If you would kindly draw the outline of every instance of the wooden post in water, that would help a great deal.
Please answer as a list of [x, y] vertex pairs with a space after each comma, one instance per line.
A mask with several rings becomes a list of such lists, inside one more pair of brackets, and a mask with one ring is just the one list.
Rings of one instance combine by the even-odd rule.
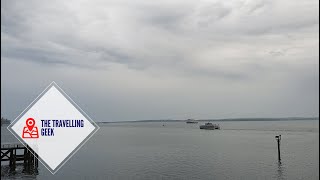
[[37, 170], [38, 167], [38, 154], [35, 154], [35, 166]]
[[280, 145], [281, 135], [277, 135], [279, 136], [275, 136], [276, 140], [277, 140], [278, 150], [278, 161], [281, 161], [280, 150]]
[[31, 152], [32, 151], [28, 150], [28, 156], [27, 154], [28, 159], [27, 157], [28, 161], [27, 170], [29, 173], [32, 165], [32, 160], [31, 162], [32, 156]]
[[13, 151], [15, 150], [11, 149], [8, 151], [10, 151], [9, 162], [10, 170], [11, 170], [15, 169], [14, 164]]
[[27, 160], [27, 155], [28, 151], [26, 147], [24, 150], [24, 157], [23, 161], [24, 165], [24, 169], [26, 169], [28, 163]]
[[10, 160], [9, 164], [10, 168], [11, 171], [15, 171], [16, 167], [16, 150], [15, 149], [11, 149], [10, 152]]

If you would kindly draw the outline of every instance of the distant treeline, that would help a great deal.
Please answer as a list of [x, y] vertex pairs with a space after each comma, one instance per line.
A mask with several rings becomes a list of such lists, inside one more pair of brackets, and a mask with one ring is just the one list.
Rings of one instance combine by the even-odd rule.
[[10, 124], [11, 121], [5, 118], [1, 117], [1, 126], [4, 124]]
[[[199, 121], [201, 122], [206, 121], [204, 122], [213, 121], [284, 121], [303, 120], [319, 120], [319, 117], [289, 117], [287, 118], [234, 118], [216, 119], [202, 119], [196, 120], [194, 121]], [[108, 122], [97, 122], [100, 123], [126, 123], [143, 122], [184, 122], [188, 120], [173, 120], [175, 119], [158, 120], [154, 119], [156, 120], [142, 120], [126, 121]]]

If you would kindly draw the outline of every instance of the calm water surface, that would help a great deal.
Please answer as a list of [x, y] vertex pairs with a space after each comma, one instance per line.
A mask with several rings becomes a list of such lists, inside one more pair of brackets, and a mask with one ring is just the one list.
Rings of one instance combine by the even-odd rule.
[[[249, 180], [264, 179], [319, 179], [319, 121], [272, 121], [250, 122], [244, 121], [240, 122], [219, 122], [221, 129], [212, 131], [199, 129], [200, 124], [187, 124], [183, 122], [160, 123], [156, 122], [150, 123], [119, 123], [100, 125], [100, 130], [53, 176], [44, 166], [40, 165], [38, 175], [29, 175], [21, 173], [22, 167], [18, 166], [16, 174], [7, 173], [8, 167], [2, 163], [1, 170], [1, 178], [8, 179], [133, 179], [241, 179]], [[6, 128], [1, 127], [1, 142], [13, 142], [17, 141]], [[282, 135], [281, 147], [282, 157], [281, 164], [277, 159], [277, 146], [275, 138], [278, 133]]]

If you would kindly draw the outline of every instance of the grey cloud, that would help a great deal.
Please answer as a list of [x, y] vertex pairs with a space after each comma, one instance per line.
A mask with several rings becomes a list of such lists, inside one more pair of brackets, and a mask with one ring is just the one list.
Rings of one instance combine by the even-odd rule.
[[[318, 106], [315, 84], [319, 69], [312, 69], [318, 62], [318, 46], [319, 2], [315, 0], [301, 1], [216, 1], [215, 3], [195, 0], [154, 2], [146, 1], [49, 1], [18, 1], [6, 0], [1, 2], [2, 7], [1, 20], [2, 65], [7, 67], [2, 81], [6, 98], [4, 105], [8, 103], [10, 108], [16, 106], [11, 104], [10, 97], [18, 94], [22, 97], [21, 92], [11, 91], [18, 88], [20, 82], [29, 82], [36, 86], [34, 79], [42, 83], [56, 78], [69, 88], [73, 86], [80, 88], [83, 83], [91, 84], [81, 92], [74, 92], [85, 96], [85, 91], [92, 90], [94, 97], [85, 100], [92, 105], [91, 111], [97, 112], [97, 117], [102, 118], [101, 104], [95, 106], [94, 100], [106, 104], [109, 99], [121, 101], [117, 104], [130, 112], [129, 99], [143, 99], [147, 96], [155, 102], [161, 102], [156, 108], [165, 107], [164, 97], [171, 99], [177, 112], [167, 112], [177, 117], [184, 112], [202, 111], [213, 116], [212, 108], [228, 107], [228, 104], [238, 103], [236, 99], [244, 101], [244, 110], [253, 108], [252, 112], [256, 112], [253, 105], [260, 100], [269, 103], [270, 111], [265, 113], [284, 115], [275, 108], [277, 103], [288, 105], [293, 101], [301, 100], [302, 104], [293, 109], [288, 109], [285, 113], [315, 114], [314, 106]], [[122, 115], [109, 111], [110, 115], [116, 119], [126, 118], [131, 116], [140, 119], [139, 115], [130, 114]], [[216, 101], [208, 99], [213, 93], [226, 101]], [[25, 65], [34, 73], [27, 75], [21, 73]], [[201, 102], [197, 99], [203, 99], [203, 104], [198, 109], [189, 104]], [[147, 104], [139, 104], [140, 110], [153, 105]], [[153, 110], [152, 116], [159, 116], [161, 111]], [[288, 98], [280, 102], [282, 95]], [[32, 91], [31, 85], [28, 92], [26, 96]], [[289, 99], [293, 97], [300, 97], [296, 100]], [[297, 107], [303, 107], [301, 112]], [[264, 110], [256, 109], [258, 113]]]
[[243, 6], [248, 9], [248, 12], [249, 14], [254, 13], [260, 10], [271, 6], [272, 1], [264, 0], [258, 0], [256, 1], [249, 1], [249, 4], [244, 3]]
[[284, 54], [284, 52], [280, 51], [270, 51], [270, 53], [269, 51], [270, 55], [275, 56], [283, 56]]
[[201, 26], [205, 26], [206, 27], [213, 23], [214, 23], [219, 20], [220, 20], [228, 15], [232, 12], [232, 9], [227, 7], [220, 3], [215, 3], [213, 4], [198, 8], [196, 11], [196, 14], [198, 21], [197, 23]]

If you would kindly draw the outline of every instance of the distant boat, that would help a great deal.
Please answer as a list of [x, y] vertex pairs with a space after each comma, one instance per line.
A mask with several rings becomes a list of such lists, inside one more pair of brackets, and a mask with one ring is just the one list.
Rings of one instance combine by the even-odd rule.
[[218, 124], [214, 124], [207, 122], [209, 123], [205, 123], [205, 125], [200, 125], [200, 129], [206, 129], [211, 130], [220, 129], [220, 126]]
[[199, 123], [193, 119], [189, 119], [185, 122], [189, 124], [194, 124]]

